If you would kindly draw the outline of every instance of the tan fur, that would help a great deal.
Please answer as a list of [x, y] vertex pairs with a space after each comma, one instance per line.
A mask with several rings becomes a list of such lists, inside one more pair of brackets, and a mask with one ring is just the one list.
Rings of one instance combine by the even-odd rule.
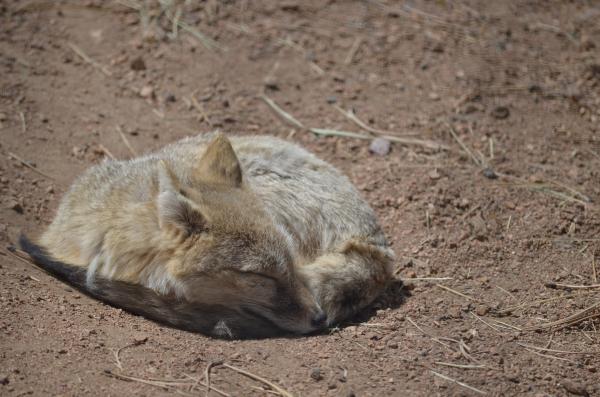
[[93, 284], [96, 276], [149, 287], [160, 294], [173, 295], [192, 305], [196, 303], [222, 305], [238, 310], [249, 310], [288, 331], [304, 333], [324, 325], [313, 321], [325, 311], [328, 325], [343, 320], [372, 302], [389, 281], [393, 256], [372, 211], [345, 176], [326, 163], [299, 147], [273, 137], [236, 137], [229, 139], [220, 134], [186, 138], [150, 155], [129, 161], [111, 161], [93, 167], [77, 180], [63, 199], [54, 220], [40, 240], [41, 245], [57, 260], [87, 269], [87, 283]]

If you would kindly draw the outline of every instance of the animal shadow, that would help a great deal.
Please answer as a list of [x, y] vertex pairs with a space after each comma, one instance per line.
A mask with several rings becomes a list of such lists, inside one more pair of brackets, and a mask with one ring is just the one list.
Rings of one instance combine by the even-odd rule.
[[387, 309], [395, 309], [401, 306], [407, 298], [411, 296], [410, 292], [404, 285], [401, 280], [393, 280], [382, 294], [370, 305], [349, 319], [344, 321], [338, 325], [338, 328], [344, 328], [348, 326], [369, 321], [369, 319], [376, 315], [377, 311]]

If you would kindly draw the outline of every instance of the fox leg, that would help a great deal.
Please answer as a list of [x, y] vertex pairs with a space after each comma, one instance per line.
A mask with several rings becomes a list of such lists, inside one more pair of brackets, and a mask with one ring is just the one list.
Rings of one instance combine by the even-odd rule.
[[339, 249], [319, 256], [316, 260], [297, 269], [298, 275], [313, 294], [321, 307], [327, 315], [327, 321], [328, 325], [337, 323], [353, 315], [371, 303], [382, 291], [391, 279], [392, 267], [394, 256], [393, 252], [388, 248], [357, 239], [352, 239], [343, 244]]

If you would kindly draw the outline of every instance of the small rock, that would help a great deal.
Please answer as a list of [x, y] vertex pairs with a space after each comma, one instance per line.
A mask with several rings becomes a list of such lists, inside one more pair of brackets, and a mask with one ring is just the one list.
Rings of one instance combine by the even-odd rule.
[[332, 381], [328, 383], [328, 389], [331, 390], [335, 389], [337, 388], [337, 384], [332, 379]]
[[565, 379], [560, 382], [565, 389], [570, 393], [575, 395], [587, 397], [589, 396], [586, 385], [581, 383]]
[[9, 384], [9, 380], [8, 376], [4, 375], [5, 374], [0, 374], [0, 383], [1, 385], [5, 385]]
[[448, 309], [448, 315], [452, 318], [462, 318], [462, 315], [461, 308], [457, 306], [453, 306]]
[[383, 156], [387, 155], [390, 151], [391, 144], [389, 140], [382, 138], [375, 138], [371, 143], [369, 147], [369, 151], [374, 154], [381, 156]]
[[265, 88], [272, 91], [279, 91], [279, 83], [274, 78], [270, 77], [269, 77], [265, 79]]
[[506, 379], [511, 382], [516, 383], [520, 383], [519, 374], [515, 372], [508, 372], [506, 375]]
[[493, 109], [491, 114], [494, 118], [499, 119], [505, 119], [509, 117], [510, 113], [509, 109], [505, 106], [499, 106]]
[[318, 381], [322, 380], [323, 378], [321, 371], [319, 367], [316, 367], [311, 369], [310, 376], [313, 380]]
[[444, 47], [443, 43], [439, 42], [433, 46], [432, 51], [438, 53], [443, 53], [444, 51]]
[[137, 334], [139, 335], [135, 335], [133, 341], [133, 345], [137, 346], [141, 345], [145, 343], [149, 340], [149, 336], [145, 334]]
[[488, 313], [490, 309], [488, 306], [484, 305], [478, 305], [475, 310], [476, 314], [479, 316], [484, 316]]
[[9, 199], [7, 204], [7, 208], [11, 209], [20, 214], [23, 214], [24, 210], [22, 205], [17, 200], [13, 199]]
[[153, 98], [155, 94], [154, 93], [154, 88], [151, 86], [148, 85], [143, 87], [142, 88], [139, 93], [141, 97], [146, 98]]
[[428, 173], [429, 178], [433, 180], [437, 180], [441, 178], [441, 176], [438, 170], [436, 168], [432, 170]]
[[497, 179], [498, 177], [494, 170], [488, 167], [483, 170], [483, 174], [486, 178], [491, 179]]
[[330, 96], [326, 98], [326, 102], [329, 104], [333, 104], [337, 103], [337, 97], [335, 96]]
[[136, 57], [130, 64], [130, 68], [135, 71], [139, 71], [146, 70], [146, 66], [145, 62], [142, 57]]
[[395, 341], [388, 341], [387, 346], [389, 348], [393, 349], [397, 349], [398, 347], [398, 343]]
[[168, 93], [165, 97], [165, 102], [169, 102], [171, 103], [176, 102], [176, 96], [174, 94], [170, 93]]
[[431, 92], [429, 95], [429, 99], [434, 100], [432, 101], [436, 101], [440, 100], [440, 95], [434, 92]]
[[54, 193], [54, 187], [52, 186], [48, 186], [46, 190], [47, 195], [48, 194], [50, 194]]
[[0, 122], [6, 121], [7, 120], [7, 116], [6, 113], [0, 113]]

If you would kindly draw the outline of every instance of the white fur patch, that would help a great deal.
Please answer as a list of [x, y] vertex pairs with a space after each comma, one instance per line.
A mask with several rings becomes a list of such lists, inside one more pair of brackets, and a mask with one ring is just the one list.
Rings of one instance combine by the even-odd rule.
[[297, 246], [292, 236], [284, 226], [276, 222], [274, 222], [275, 227], [279, 233], [283, 236], [287, 246], [288, 250], [293, 257], [296, 257], [297, 251]]
[[230, 338], [233, 338], [234, 336], [231, 330], [227, 325], [224, 320], [219, 320], [213, 329], [213, 333], [217, 336], [224, 337], [226, 336]]
[[95, 277], [98, 270], [98, 268], [100, 264], [100, 255], [96, 255], [89, 264], [86, 275], [86, 285], [90, 288], [93, 286]]
[[173, 293], [179, 297], [183, 296], [183, 286], [181, 282], [173, 277], [163, 266], [158, 265], [154, 265], [154, 269], [149, 272], [145, 281], [145, 286], [161, 294], [167, 295], [165, 294]]

